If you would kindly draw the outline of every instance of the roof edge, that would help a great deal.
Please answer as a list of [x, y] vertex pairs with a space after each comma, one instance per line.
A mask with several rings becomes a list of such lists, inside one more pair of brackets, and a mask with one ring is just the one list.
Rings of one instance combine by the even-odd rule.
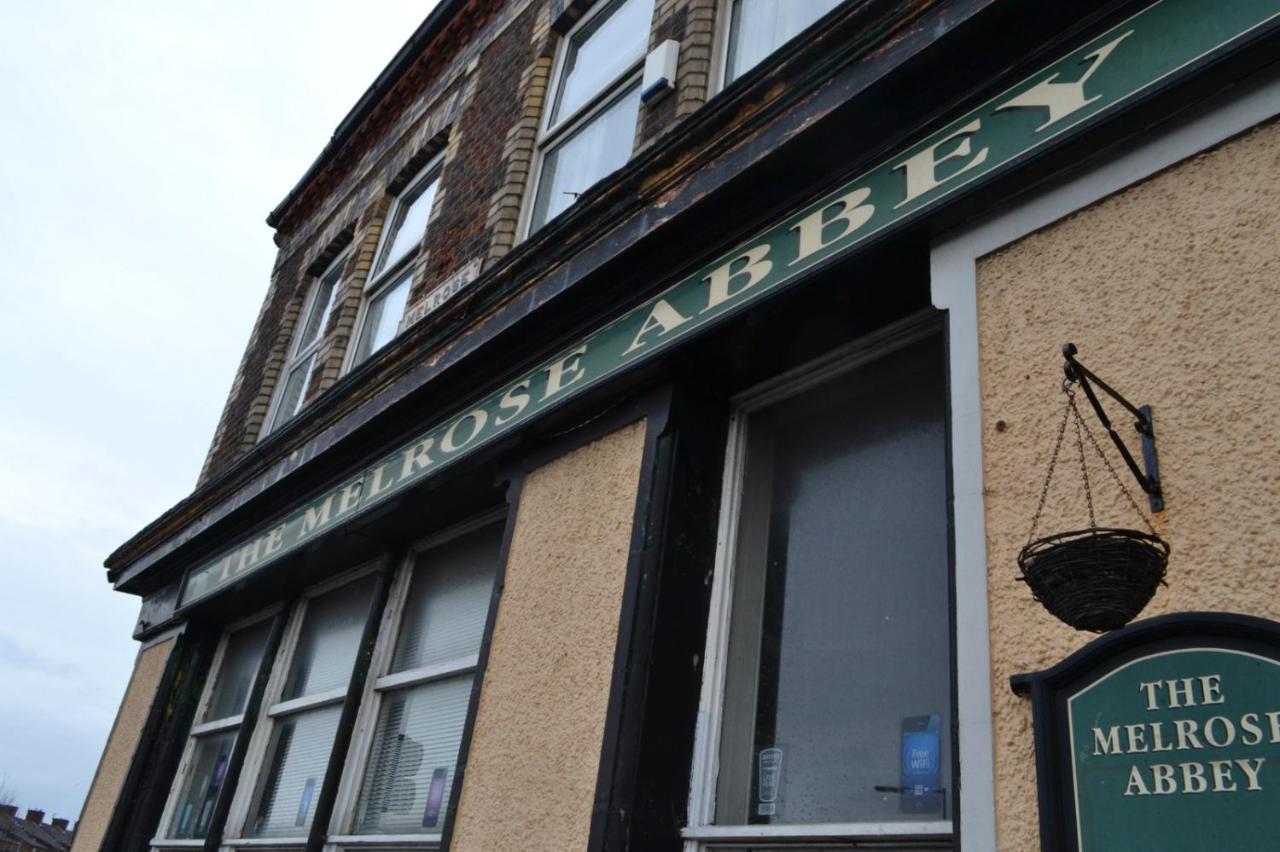
[[302, 177], [266, 217], [266, 224], [274, 229], [279, 226], [288, 210], [333, 156], [345, 146], [383, 98], [417, 59], [425, 47], [470, 0], [440, 0], [437, 4], [365, 91], [338, 125], [330, 139]]

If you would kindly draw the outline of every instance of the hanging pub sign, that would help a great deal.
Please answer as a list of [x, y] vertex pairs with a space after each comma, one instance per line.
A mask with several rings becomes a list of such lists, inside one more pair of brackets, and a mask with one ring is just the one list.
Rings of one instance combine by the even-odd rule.
[[1252, 617], [1220, 613], [1185, 613], [1146, 620], [1098, 639], [1051, 669], [1012, 678], [1013, 691], [1031, 698], [1034, 716], [1042, 852], [1130, 852], [1147, 849], [1258, 852], [1280, 848], [1280, 624]]

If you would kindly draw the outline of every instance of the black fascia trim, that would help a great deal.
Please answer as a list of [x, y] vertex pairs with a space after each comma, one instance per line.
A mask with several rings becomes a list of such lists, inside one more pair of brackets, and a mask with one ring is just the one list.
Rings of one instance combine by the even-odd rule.
[[344, 117], [320, 153], [296, 184], [266, 217], [267, 225], [276, 229], [285, 214], [314, 178], [351, 139], [376, 106], [410, 68], [430, 42], [469, 0], [441, 0], [393, 57]]

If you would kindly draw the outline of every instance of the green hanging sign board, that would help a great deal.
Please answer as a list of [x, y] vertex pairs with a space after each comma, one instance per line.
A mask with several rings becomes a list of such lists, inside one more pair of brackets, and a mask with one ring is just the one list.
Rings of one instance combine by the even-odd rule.
[[1280, 625], [1250, 617], [1210, 613], [1188, 613], [1143, 621], [1098, 640], [1049, 671], [1013, 678], [1014, 690], [1032, 696], [1035, 722], [1043, 852], [1200, 852], [1204, 850], [1263, 852], [1280, 849]]

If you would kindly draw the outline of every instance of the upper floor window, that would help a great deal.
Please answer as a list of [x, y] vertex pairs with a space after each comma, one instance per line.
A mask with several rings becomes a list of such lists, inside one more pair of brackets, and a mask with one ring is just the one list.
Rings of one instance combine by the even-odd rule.
[[843, 0], [732, 0], [725, 66], [725, 84], [729, 83], [753, 67], [768, 55], [836, 7]]
[[324, 329], [335, 306], [340, 287], [342, 270], [347, 257], [343, 254], [333, 261], [312, 286], [306, 300], [299, 329], [291, 345], [290, 356], [283, 374], [285, 379], [277, 393], [274, 406], [268, 419], [268, 432], [291, 420], [301, 409], [305, 401], [317, 355], [324, 338]]
[[425, 235], [439, 184], [440, 167], [438, 158], [422, 171], [392, 203], [380, 241], [372, 272], [366, 285], [365, 301], [350, 365], [357, 365], [397, 336], [412, 286], [413, 264]]
[[790, 386], [773, 383], [744, 402], [734, 417], [713, 600], [689, 826], [684, 834], [700, 851], [767, 847], [801, 835], [813, 842], [806, 850], [859, 841], [928, 841], [936, 849], [952, 840], [952, 690], [945, 358], [936, 334], [885, 352], [860, 351], [818, 374], [809, 366], [797, 372]]
[[556, 62], [551, 92], [539, 142], [541, 161], [527, 230], [534, 231], [572, 204], [583, 191], [626, 163], [632, 153], [640, 103], [641, 71], [654, 10], [654, 0], [614, 0], [598, 3], [562, 40]]

